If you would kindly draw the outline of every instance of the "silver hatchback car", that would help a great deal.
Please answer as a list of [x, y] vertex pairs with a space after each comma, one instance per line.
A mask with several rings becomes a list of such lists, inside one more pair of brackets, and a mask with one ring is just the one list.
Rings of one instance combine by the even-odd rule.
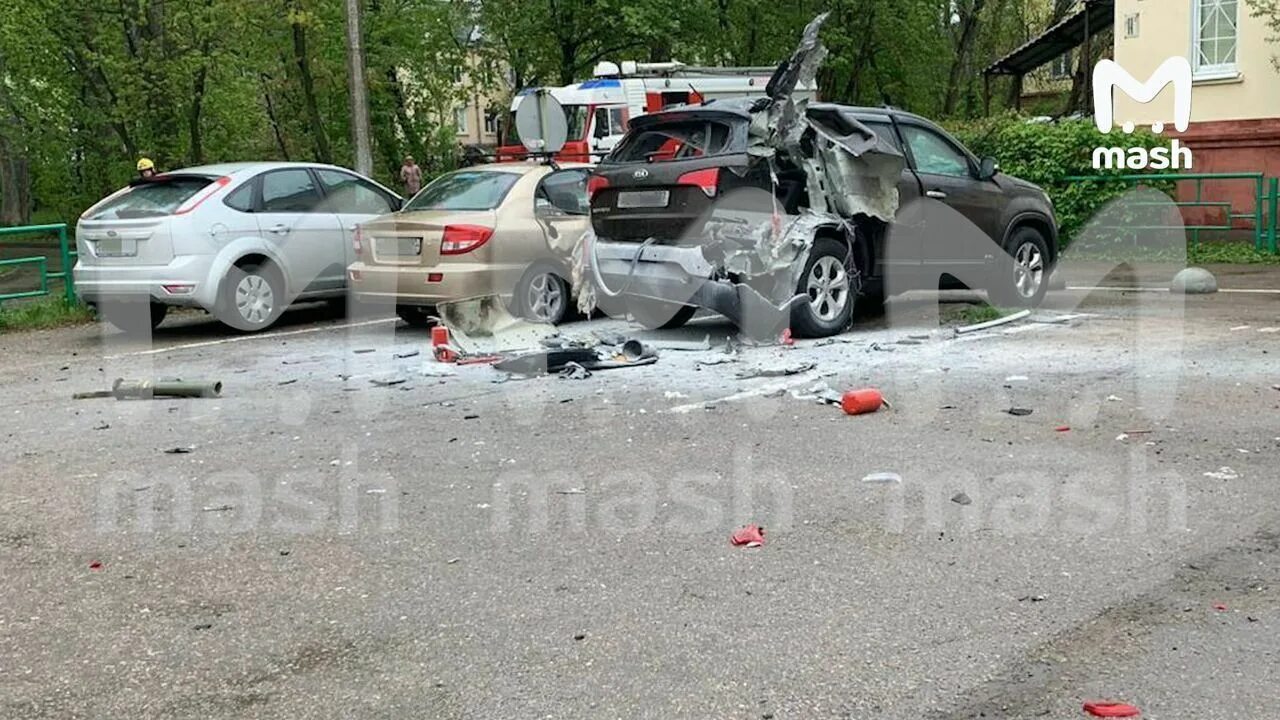
[[170, 306], [200, 307], [234, 328], [251, 332], [269, 327], [292, 301], [345, 298], [347, 266], [356, 259], [353, 245], [358, 225], [401, 208], [403, 198], [376, 182], [343, 168], [319, 164], [261, 162], [201, 166], [162, 174], [123, 189], [90, 208], [79, 220], [76, 237], [79, 258], [74, 270], [75, 287], [82, 300], [96, 307], [111, 323], [128, 332], [144, 333], [160, 324]]

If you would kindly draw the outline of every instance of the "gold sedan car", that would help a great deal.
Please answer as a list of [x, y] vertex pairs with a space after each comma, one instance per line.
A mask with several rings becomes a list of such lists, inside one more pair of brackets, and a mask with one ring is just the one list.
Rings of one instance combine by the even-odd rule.
[[542, 165], [507, 163], [475, 166], [449, 173], [431, 182], [399, 211], [363, 224], [355, 236], [356, 262], [349, 267], [350, 288], [358, 302], [395, 304], [400, 317], [413, 325], [425, 326], [436, 304], [495, 295], [507, 299], [513, 311], [535, 322], [557, 324], [572, 311], [570, 253], [590, 226], [586, 184], [590, 168], [580, 164]]

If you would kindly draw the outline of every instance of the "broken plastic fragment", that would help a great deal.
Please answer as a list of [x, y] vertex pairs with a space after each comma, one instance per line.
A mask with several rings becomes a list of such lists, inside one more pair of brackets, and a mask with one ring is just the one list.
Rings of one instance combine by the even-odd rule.
[[899, 474], [892, 472], [876, 472], [868, 475], [862, 478], [862, 483], [877, 484], [890, 484], [901, 483], [902, 479]]
[[1132, 705], [1122, 703], [1100, 702], [1086, 702], [1083, 706], [1084, 712], [1096, 717], [1113, 717], [1117, 718], [1136, 717], [1141, 714], [1140, 710], [1136, 707]]
[[764, 545], [764, 528], [752, 524], [743, 527], [734, 533], [731, 537], [731, 544], [735, 546], [758, 547]]

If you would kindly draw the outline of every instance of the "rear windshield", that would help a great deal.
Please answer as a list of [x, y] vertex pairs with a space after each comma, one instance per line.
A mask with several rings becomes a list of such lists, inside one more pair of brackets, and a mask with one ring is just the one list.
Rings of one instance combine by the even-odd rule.
[[727, 123], [719, 121], [701, 121], [691, 120], [648, 127], [627, 136], [610, 158], [615, 162], [659, 162], [717, 155], [731, 152], [732, 127]]
[[128, 192], [112, 199], [93, 209], [90, 220], [100, 220], [160, 217], [170, 215], [189, 199], [212, 182], [213, 179], [193, 176], [160, 178], [133, 186]]
[[520, 175], [514, 173], [494, 171], [459, 171], [442, 176], [428, 185], [405, 206], [404, 211], [443, 210], [459, 211], [478, 210], [492, 210], [499, 206]]

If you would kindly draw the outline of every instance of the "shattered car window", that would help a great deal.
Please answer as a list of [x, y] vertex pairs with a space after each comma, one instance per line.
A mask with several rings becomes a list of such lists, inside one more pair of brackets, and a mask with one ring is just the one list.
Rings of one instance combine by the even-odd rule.
[[698, 121], [666, 124], [646, 129], [628, 137], [615, 153], [612, 159], [618, 162], [658, 162], [718, 155], [730, 151], [732, 129], [729, 124], [717, 121]]
[[476, 211], [493, 209], [500, 205], [508, 192], [520, 176], [514, 173], [502, 172], [462, 171], [443, 176], [426, 187], [406, 205], [405, 212], [432, 210]]
[[958, 177], [968, 177], [970, 173], [968, 161], [964, 154], [952, 146], [940, 136], [923, 128], [912, 126], [905, 126], [902, 131], [914, 157], [918, 172], [931, 174]]

